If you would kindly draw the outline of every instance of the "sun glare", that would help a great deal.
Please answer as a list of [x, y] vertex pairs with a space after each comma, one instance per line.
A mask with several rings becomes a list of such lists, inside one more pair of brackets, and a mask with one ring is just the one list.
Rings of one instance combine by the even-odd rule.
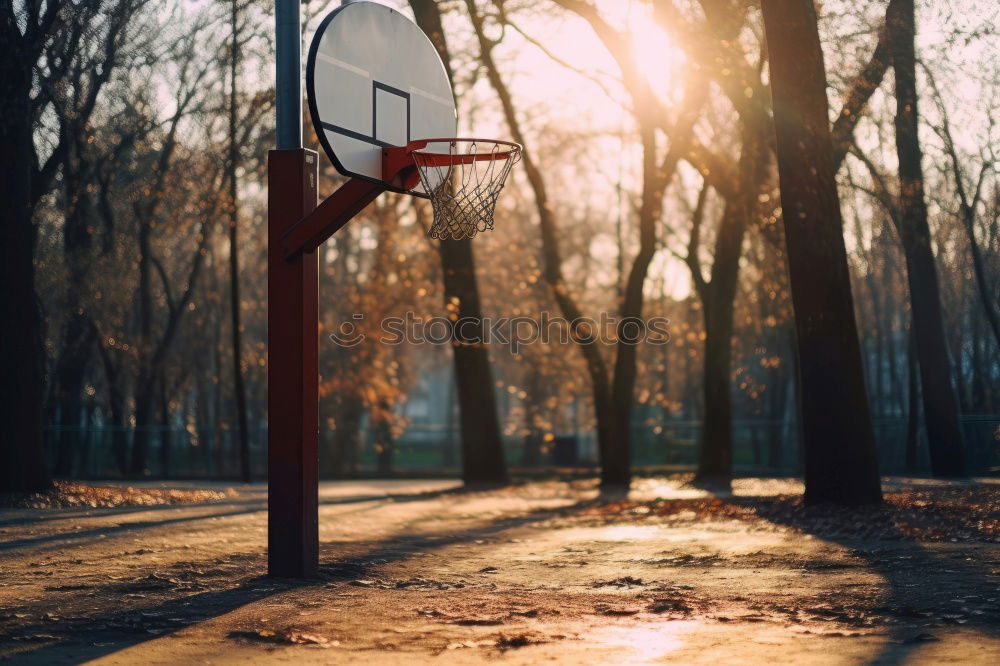
[[642, 76], [654, 91], [661, 96], [668, 96], [680, 87], [679, 82], [686, 60], [684, 53], [664, 31], [647, 16], [634, 16], [629, 21], [629, 33], [633, 55]]

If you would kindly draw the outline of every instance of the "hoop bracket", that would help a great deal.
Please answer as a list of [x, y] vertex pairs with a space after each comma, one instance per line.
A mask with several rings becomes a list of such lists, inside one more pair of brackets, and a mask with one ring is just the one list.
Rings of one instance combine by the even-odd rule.
[[[486, 179], [467, 182], [469, 191], [460, 196], [482, 196], [478, 189], [482, 186], [488, 186], [489, 206], [477, 206], [472, 209], [483, 219], [475, 224], [492, 229], [492, 206], [511, 166], [520, 157], [521, 145], [512, 142], [484, 139], [442, 138], [415, 140], [404, 146], [384, 148], [382, 152], [382, 182], [352, 177], [309, 213], [300, 219], [281, 236], [280, 242], [286, 261], [302, 253], [312, 252], [341, 228], [381, 194], [392, 189], [411, 190], [426, 177], [427, 169], [444, 169], [449, 175], [452, 168], [463, 168], [481, 162], [502, 162], [506, 165], [495, 171], [488, 171]], [[459, 199], [451, 195], [452, 205], [444, 206], [434, 198], [444, 195], [424, 181], [425, 192], [412, 192], [413, 195], [431, 199], [436, 211], [443, 210], [453, 212], [461, 207], [453, 204]], [[493, 146], [493, 150], [480, 153], [457, 153], [453, 150], [458, 143], [473, 144], [480, 143]], [[435, 237], [459, 237], [463, 235], [473, 236], [476, 232], [471, 227], [439, 232]], [[429, 144], [446, 143], [453, 149], [447, 153], [432, 153], [423, 151]]]

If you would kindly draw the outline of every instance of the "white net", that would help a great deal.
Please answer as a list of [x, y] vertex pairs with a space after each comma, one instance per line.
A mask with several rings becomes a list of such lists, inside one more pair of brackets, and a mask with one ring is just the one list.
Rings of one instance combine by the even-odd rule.
[[472, 238], [480, 232], [493, 229], [495, 208], [498, 196], [512, 167], [520, 160], [521, 147], [514, 143], [484, 140], [456, 139], [428, 144], [434, 147], [447, 145], [447, 151], [422, 149], [411, 153], [425, 191], [431, 200], [434, 220], [429, 235], [436, 239], [451, 239]]

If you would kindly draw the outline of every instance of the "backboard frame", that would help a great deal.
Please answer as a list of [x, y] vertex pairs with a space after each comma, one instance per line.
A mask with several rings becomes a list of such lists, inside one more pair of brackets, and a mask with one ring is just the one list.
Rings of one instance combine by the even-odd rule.
[[[309, 47], [306, 64], [306, 92], [310, 117], [319, 142], [328, 158], [339, 173], [349, 178], [356, 178], [381, 186], [388, 191], [429, 199], [428, 194], [418, 189], [406, 189], [386, 180], [349, 170], [338, 157], [326, 134], [326, 129], [373, 145], [384, 150], [403, 147], [415, 140], [411, 133], [411, 93], [372, 78], [372, 96], [373, 136], [366, 136], [346, 128], [333, 126], [321, 118], [316, 91], [316, 65], [323, 36], [332, 22], [345, 11], [351, 11], [355, 6], [368, 4], [377, 5], [398, 14], [411, 23], [409, 18], [391, 7], [372, 2], [355, 2], [342, 5], [326, 15], [317, 27]], [[380, 94], [405, 100], [407, 119], [406, 140], [401, 146], [377, 138], [377, 118]], [[414, 26], [426, 41], [428, 49], [437, 52], [430, 40], [415, 23]], [[454, 94], [449, 85], [453, 112], [456, 108]], [[438, 57], [442, 72], [447, 71]], [[457, 132], [457, 113], [454, 120]], [[425, 137], [416, 137], [417, 141]]]

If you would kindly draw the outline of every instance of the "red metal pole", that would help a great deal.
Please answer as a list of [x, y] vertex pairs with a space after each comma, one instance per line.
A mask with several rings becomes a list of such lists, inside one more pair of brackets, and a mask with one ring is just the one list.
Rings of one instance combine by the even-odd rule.
[[317, 153], [310, 150], [270, 150], [268, 157], [268, 569], [270, 576], [301, 578], [316, 576], [318, 569], [318, 265], [316, 252], [302, 252], [286, 259], [281, 240], [283, 234], [317, 206]]

